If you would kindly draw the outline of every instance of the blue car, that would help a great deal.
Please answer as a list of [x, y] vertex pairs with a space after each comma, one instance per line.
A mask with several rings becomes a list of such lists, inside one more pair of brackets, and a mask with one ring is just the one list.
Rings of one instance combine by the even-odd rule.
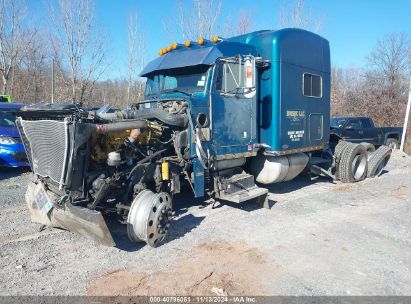
[[16, 167], [29, 166], [26, 154], [22, 143], [20, 137], [18, 130], [15, 124], [16, 113], [23, 105], [19, 104], [7, 103], [1, 103], [0, 106], [0, 166], [4, 167]]

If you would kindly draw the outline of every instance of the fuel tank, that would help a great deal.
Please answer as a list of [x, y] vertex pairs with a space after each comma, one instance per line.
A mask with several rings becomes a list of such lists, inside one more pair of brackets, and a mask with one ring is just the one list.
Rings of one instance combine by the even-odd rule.
[[303, 171], [307, 164], [309, 160], [308, 154], [303, 153], [299, 153], [286, 156], [273, 156], [259, 155], [255, 157], [251, 160], [251, 167], [250, 171], [255, 177], [257, 182], [263, 184], [271, 184], [286, 181], [292, 180]]

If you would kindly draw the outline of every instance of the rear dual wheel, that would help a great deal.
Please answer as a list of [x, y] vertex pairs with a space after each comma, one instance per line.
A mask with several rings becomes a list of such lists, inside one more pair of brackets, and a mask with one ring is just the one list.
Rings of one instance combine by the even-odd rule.
[[375, 151], [375, 146], [373, 144], [365, 142], [361, 142], [363, 143], [359, 143], [366, 149], [367, 154], [369, 155]]
[[391, 156], [392, 151], [390, 147], [384, 146], [380, 146], [376, 151], [371, 154], [368, 160], [368, 168], [367, 177], [373, 178], [374, 177], [381, 175], [382, 172], [384, 168], [387, 164]]
[[367, 176], [368, 164], [367, 157], [368, 159], [366, 147], [360, 144], [346, 143], [341, 151], [339, 151], [338, 176], [341, 182], [345, 183], [349, 183], [356, 182], [364, 180]]
[[158, 193], [154, 193], [149, 190], [144, 190], [138, 194], [133, 201], [130, 208], [127, 220], [127, 230], [129, 239], [133, 241], [145, 241], [149, 246], [155, 247], [164, 240], [171, 224], [172, 212], [172, 200], [170, 195], [164, 192]]
[[339, 171], [339, 164], [341, 160], [341, 156], [343, 152], [351, 143], [349, 142], [340, 140], [336, 146], [334, 152], [334, 156], [336, 160], [336, 170], [335, 175], [336, 179], [339, 179], [340, 174]]

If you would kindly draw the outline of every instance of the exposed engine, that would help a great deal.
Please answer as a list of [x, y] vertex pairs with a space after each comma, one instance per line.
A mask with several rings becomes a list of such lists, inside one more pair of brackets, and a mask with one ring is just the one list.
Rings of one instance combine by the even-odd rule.
[[[17, 121], [33, 172], [37, 178], [36, 184], [30, 186], [26, 196], [33, 221], [46, 225], [58, 226], [80, 233], [85, 230], [104, 243], [112, 245], [113, 240], [102, 218], [102, 214], [113, 217], [122, 223], [128, 225], [129, 239], [145, 241], [153, 247], [163, 239], [169, 227], [172, 214], [171, 198], [169, 194], [178, 193], [180, 189], [180, 175], [190, 176], [191, 165], [188, 156], [188, 125], [187, 104], [184, 99], [170, 99], [139, 104], [130, 109], [103, 114], [87, 110], [71, 104], [57, 105], [37, 105], [24, 107]], [[78, 221], [74, 226], [73, 217]]]

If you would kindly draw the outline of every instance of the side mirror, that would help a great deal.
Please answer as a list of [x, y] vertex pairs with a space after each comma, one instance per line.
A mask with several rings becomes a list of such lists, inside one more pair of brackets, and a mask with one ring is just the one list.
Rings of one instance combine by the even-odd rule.
[[255, 58], [251, 56], [246, 56], [244, 62], [244, 96], [247, 98], [251, 98], [255, 96], [256, 92], [256, 65]]

